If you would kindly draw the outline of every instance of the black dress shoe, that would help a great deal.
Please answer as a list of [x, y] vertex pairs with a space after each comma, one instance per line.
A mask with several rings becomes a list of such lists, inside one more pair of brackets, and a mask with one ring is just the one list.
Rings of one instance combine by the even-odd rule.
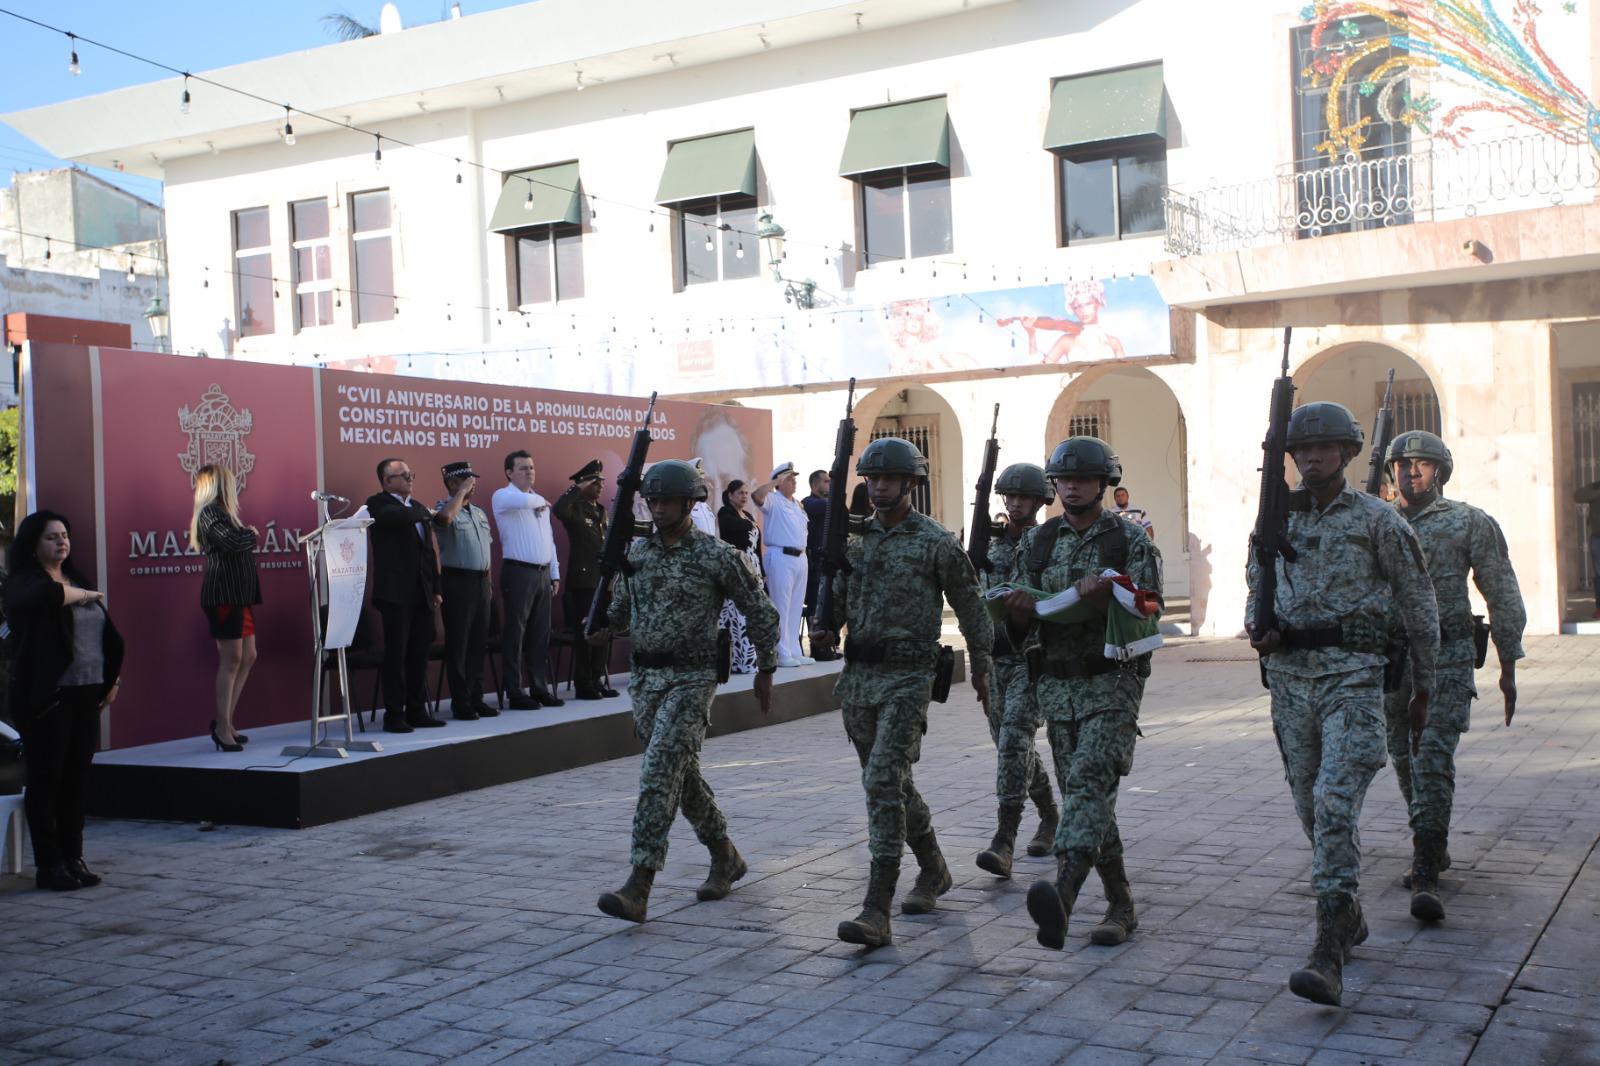
[[542, 705], [537, 698], [521, 693], [512, 693], [509, 698], [508, 704], [511, 709], [522, 710], [537, 709]]
[[487, 705], [482, 702], [475, 706], [474, 710], [479, 717], [497, 717], [500, 713], [499, 709]]
[[576, 695], [576, 699], [584, 701], [592, 701], [604, 698], [599, 691], [579, 691]]
[[68, 891], [77, 890], [85, 886], [62, 864], [59, 863], [37, 869], [36, 876], [36, 888], [54, 891]]
[[557, 707], [564, 706], [565, 701], [548, 692], [540, 692], [534, 696], [544, 707]]
[[600, 690], [601, 697], [612, 698], [620, 696], [620, 692], [608, 685], [603, 685]]
[[480, 719], [480, 715], [476, 710], [469, 708], [464, 708], [463, 710], [452, 710], [452, 717], [458, 720], [467, 721], [472, 721]]
[[405, 720], [407, 724], [413, 728], [438, 728], [446, 726], [446, 721], [425, 714], [416, 716], [408, 715]]
[[383, 725], [384, 732], [399, 733], [409, 733], [413, 732], [413, 727], [402, 719], [393, 719], [385, 717]]
[[103, 878], [89, 869], [83, 859], [79, 857], [68, 861], [64, 864], [69, 874], [75, 878], [83, 888], [95, 887], [103, 883]]

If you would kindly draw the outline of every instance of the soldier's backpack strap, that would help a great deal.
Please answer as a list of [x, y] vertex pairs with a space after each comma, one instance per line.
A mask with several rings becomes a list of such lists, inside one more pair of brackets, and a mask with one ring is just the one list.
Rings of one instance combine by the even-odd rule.
[[1058, 538], [1063, 521], [1060, 515], [1048, 520], [1039, 526], [1032, 543], [1028, 563], [1028, 569], [1033, 587], [1039, 587], [1042, 581], [1042, 573], [1048, 562]]
[[1102, 569], [1108, 568], [1125, 574], [1129, 553], [1129, 528], [1132, 523], [1117, 515], [1118, 531], [1120, 535], [1109, 537], [1099, 551], [1099, 559]]

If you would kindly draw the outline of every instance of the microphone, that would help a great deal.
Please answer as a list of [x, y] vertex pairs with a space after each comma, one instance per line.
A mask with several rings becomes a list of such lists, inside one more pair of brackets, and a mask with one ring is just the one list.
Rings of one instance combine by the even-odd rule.
[[348, 498], [336, 494], [314, 490], [310, 494], [310, 500], [321, 502], [331, 502], [346, 503], [350, 502]]

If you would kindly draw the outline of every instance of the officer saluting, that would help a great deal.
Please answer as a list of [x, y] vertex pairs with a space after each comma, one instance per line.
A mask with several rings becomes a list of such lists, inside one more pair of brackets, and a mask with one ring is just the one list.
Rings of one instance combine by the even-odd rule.
[[[1407, 710], [1412, 738], [1423, 729], [1433, 682], [1440, 627], [1432, 588], [1417, 536], [1392, 507], [1347, 485], [1344, 468], [1360, 451], [1364, 435], [1348, 409], [1337, 403], [1313, 402], [1292, 411], [1285, 444], [1301, 476], [1303, 489], [1292, 495], [1286, 533], [1295, 561], [1271, 560], [1278, 569], [1275, 604], [1279, 628], [1250, 635], [1252, 647], [1260, 653], [1271, 694], [1272, 719], [1295, 808], [1313, 848], [1312, 885], [1317, 897], [1317, 937], [1309, 961], [1288, 982], [1293, 993], [1319, 1003], [1337, 1005], [1342, 995], [1342, 964], [1368, 934], [1357, 895], [1360, 869], [1358, 822], [1366, 790], [1384, 762], [1383, 694], [1387, 621], [1392, 606], [1410, 643], [1414, 691]], [[1262, 563], [1250, 552], [1246, 619], [1252, 619]]]
[[[1454, 755], [1461, 733], [1469, 728], [1471, 701], [1476, 695], [1473, 670], [1487, 657], [1487, 635], [1492, 634], [1500, 665], [1499, 687], [1504, 697], [1504, 722], [1510, 726], [1516, 704], [1515, 661], [1523, 656], [1521, 638], [1526, 622], [1525, 608], [1503, 535], [1494, 519], [1480, 509], [1441, 495], [1453, 471], [1453, 457], [1442, 439], [1430, 432], [1410, 431], [1394, 438], [1385, 457], [1397, 487], [1399, 510], [1419, 538], [1437, 602], [1440, 626], [1440, 645], [1427, 723], [1412, 755], [1405, 711], [1412, 687], [1409, 666], [1399, 688], [1385, 696], [1389, 754], [1394, 760], [1396, 777], [1408, 807], [1414, 847], [1411, 912], [1418, 920], [1439, 920], [1445, 917], [1437, 877], [1449, 864], [1447, 847], [1455, 780]], [[1489, 633], [1481, 635], [1468, 598], [1467, 581], [1469, 570], [1489, 609]]]
[[904, 914], [928, 913], [953, 882], [939, 847], [928, 807], [912, 781], [941, 654], [939, 641], [943, 601], [948, 598], [966, 640], [973, 686], [982, 702], [987, 702], [993, 627], [980, 595], [976, 575], [961, 545], [947, 529], [911, 508], [910, 491], [929, 476], [927, 461], [911, 442], [888, 436], [869, 443], [856, 463], [856, 472], [864, 477], [874, 513], [848, 547], [849, 572], [834, 577], [834, 608], [828, 631], [818, 630], [812, 638], [829, 644], [842, 623], [849, 628], [843, 652], [846, 664], [834, 692], [841, 698], [844, 727], [861, 760], [867, 804], [871, 872], [861, 913], [837, 927], [840, 940], [873, 947], [892, 943], [890, 910], [904, 847], [909, 844], [919, 863], [919, 877], [901, 905]]
[[553, 512], [568, 534], [569, 552], [565, 572], [563, 616], [574, 636], [574, 683], [577, 699], [592, 700], [619, 695], [604, 680], [608, 651], [606, 647], [586, 644], [582, 629], [599, 581], [598, 565], [607, 529], [608, 515], [598, 501], [604, 486], [603, 467], [600, 459], [593, 459], [571, 477], [572, 484], [553, 504]]

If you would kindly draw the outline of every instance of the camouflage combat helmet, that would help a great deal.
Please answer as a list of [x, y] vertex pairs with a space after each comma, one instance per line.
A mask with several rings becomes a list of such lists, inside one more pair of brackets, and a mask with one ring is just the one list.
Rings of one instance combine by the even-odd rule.
[[1427, 431], [1413, 430], [1397, 435], [1391, 442], [1385, 457], [1385, 465], [1391, 467], [1394, 463], [1408, 459], [1426, 459], [1438, 463], [1437, 483], [1440, 487], [1447, 483], [1453, 471], [1453, 456], [1441, 437]]
[[664, 460], [651, 465], [644, 474], [640, 492], [646, 500], [662, 498], [686, 498], [693, 501], [705, 501], [709, 495], [705, 480], [691, 463], [680, 460]]
[[1053, 502], [1055, 495], [1053, 488], [1038, 465], [1029, 463], [1017, 463], [1009, 466], [1001, 473], [995, 483], [995, 491], [1001, 495], [1025, 495], [1038, 497], [1044, 499], [1046, 503]]
[[1363, 430], [1349, 409], [1339, 403], [1322, 401], [1307, 403], [1295, 409], [1290, 416], [1286, 442], [1288, 448], [1319, 443], [1351, 444], [1359, 448], [1364, 442]]
[[1044, 469], [1045, 476], [1052, 480], [1066, 476], [1099, 476], [1105, 478], [1110, 485], [1115, 486], [1121, 482], [1122, 472], [1120, 461], [1105, 441], [1093, 436], [1074, 436], [1057, 444]]
[[908, 440], [896, 437], [883, 437], [869, 443], [858, 459], [855, 469], [857, 474], [864, 476], [883, 475], [905, 475], [927, 478], [929, 473], [927, 461], [918, 448]]

